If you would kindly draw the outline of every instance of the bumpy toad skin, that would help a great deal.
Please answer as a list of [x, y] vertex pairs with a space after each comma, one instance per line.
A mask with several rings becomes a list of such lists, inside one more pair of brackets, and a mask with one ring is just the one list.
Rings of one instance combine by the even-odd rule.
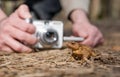
[[72, 56], [75, 60], [88, 61], [86, 62], [90, 61], [88, 59], [92, 56], [96, 56], [96, 54], [95, 54], [93, 49], [88, 46], [80, 44], [76, 42], [69, 42], [71, 43], [67, 43], [67, 47], [71, 49], [72, 49]]

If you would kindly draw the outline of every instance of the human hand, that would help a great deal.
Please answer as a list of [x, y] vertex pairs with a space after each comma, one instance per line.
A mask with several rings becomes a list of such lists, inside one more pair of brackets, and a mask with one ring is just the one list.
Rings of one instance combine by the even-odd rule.
[[83, 37], [85, 40], [82, 42], [80, 43], [88, 45], [92, 47], [94, 47], [99, 44], [103, 43], [103, 38], [102, 33], [97, 29], [98, 28], [93, 25], [89, 23], [82, 24], [76, 23], [74, 23], [73, 26], [73, 35], [76, 36]]
[[31, 45], [35, 44], [37, 40], [36, 37], [35, 37], [32, 35], [35, 31], [35, 27], [31, 24], [25, 22], [26, 17], [27, 18], [30, 18], [31, 16], [29, 12], [28, 7], [25, 5], [21, 5], [17, 10], [8, 17], [7, 17], [0, 21], [0, 50], [10, 52], [14, 51], [19, 52], [31, 52], [32, 50], [31, 48], [21, 43], [22, 42], [26, 43], [30, 45]]
[[76, 36], [82, 37], [85, 39], [82, 43], [81, 41], [80, 43], [91, 46], [92, 47], [94, 47], [99, 44], [103, 43], [104, 40], [103, 37], [102, 33], [98, 30], [98, 28], [91, 24], [88, 19], [84, 11], [79, 10], [75, 10], [77, 11], [73, 12], [72, 16], [71, 14], [71, 19], [73, 22], [73, 29], [72, 27], [73, 31], [73, 35]]

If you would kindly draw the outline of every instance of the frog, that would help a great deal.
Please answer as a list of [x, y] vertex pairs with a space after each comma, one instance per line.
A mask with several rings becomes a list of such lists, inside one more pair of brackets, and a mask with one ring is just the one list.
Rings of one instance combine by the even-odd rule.
[[92, 62], [88, 59], [91, 57], [95, 57], [96, 55], [95, 51], [93, 50], [94, 49], [89, 46], [81, 44], [77, 42], [68, 42], [67, 45], [68, 48], [72, 50], [72, 55], [71, 53], [72, 59], [73, 61], [73, 59], [76, 60], [81, 60], [82, 63], [85, 62], [91, 63]]

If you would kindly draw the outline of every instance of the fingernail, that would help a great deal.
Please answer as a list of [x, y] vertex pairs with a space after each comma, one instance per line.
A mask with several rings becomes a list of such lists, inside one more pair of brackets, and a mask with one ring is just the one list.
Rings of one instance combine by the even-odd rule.
[[29, 9], [27, 5], [21, 5], [18, 9], [17, 11], [20, 17], [25, 19], [26, 18], [31, 18], [32, 17], [30, 13]]
[[21, 52], [25, 53], [29, 53], [32, 52], [32, 49], [26, 49]]

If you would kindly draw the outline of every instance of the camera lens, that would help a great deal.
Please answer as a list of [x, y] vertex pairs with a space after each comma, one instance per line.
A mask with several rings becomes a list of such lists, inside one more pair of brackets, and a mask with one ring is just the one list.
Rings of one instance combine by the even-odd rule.
[[54, 32], [47, 32], [46, 35], [47, 38], [52, 39], [54, 40], [55, 34]]
[[58, 40], [58, 35], [56, 31], [52, 29], [48, 29], [46, 33], [43, 35], [44, 39], [44, 42], [47, 44], [53, 44], [57, 42]]

